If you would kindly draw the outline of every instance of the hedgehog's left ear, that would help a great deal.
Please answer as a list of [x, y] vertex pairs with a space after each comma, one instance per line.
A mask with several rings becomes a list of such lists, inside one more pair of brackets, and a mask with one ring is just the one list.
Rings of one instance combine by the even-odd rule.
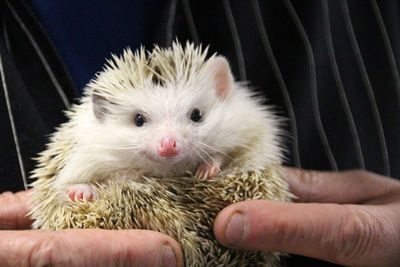
[[108, 102], [106, 98], [99, 93], [98, 92], [97, 90], [93, 90], [92, 92], [92, 96], [93, 110], [95, 116], [99, 121], [103, 121], [105, 116], [107, 112], [108, 111], [106, 106]]
[[234, 82], [233, 78], [228, 61], [223, 57], [221, 56], [216, 56], [210, 63], [210, 68], [215, 82], [217, 93], [218, 96], [222, 99], [226, 99], [226, 97], [228, 97], [232, 90]]

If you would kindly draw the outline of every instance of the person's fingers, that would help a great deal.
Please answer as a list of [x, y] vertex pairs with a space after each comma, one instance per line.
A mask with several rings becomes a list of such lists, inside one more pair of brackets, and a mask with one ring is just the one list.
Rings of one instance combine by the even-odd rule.
[[371, 200], [376, 200], [391, 191], [400, 189], [400, 182], [380, 175], [365, 171], [356, 170], [337, 172], [328, 172], [305, 170], [285, 167], [281, 167], [282, 177], [289, 185], [290, 191], [299, 198], [294, 200], [296, 202], [309, 202], [350, 204], [367, 203]]
[[374, 263], [385, 267], [385, 262], [377, 260], [392, 259], [386, 255], [396, 255], [391, 249], [398, 249], [398, 245], [400, 233], [397, 225], [383, 225], [384, 220], [371, 215], [369, 209], [377, 209], [376, 213], [385, 216], [392, 216], [383, 209], [379, 211], [379, 206], [372, 206], [366, 207], [354, 205], [321, 204], [285, 203], [280, 202], [259, 200], [236, 203], [227, 207], [219, 214], [214, 222], [214, 233], [218, 241], [224, 245], [237, 249], [253, 250], [274, 251], [297, 254], [346, 265], [370, 265]]
[[14, 193], [10, 192], [5, 192], [0, 195], [0, 230], [15, 229], [29, 229], [33, 221], [27, 216], [26, 216], [29, 211], [28, 201], [30, 200], [31, 190]]
[[0, 231], [0, 266], [116, 266], [183, 266], [183, 254], [177, 242], [171, 238], [163, 234], [155, 232], [143, 230], [102, 230], [96, 229], [74, 230], [51, 231], [32, 230], [28, 231]]

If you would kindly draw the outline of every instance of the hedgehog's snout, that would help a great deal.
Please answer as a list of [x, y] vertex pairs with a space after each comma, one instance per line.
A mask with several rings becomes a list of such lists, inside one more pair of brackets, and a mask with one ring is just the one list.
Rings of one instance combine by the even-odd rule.
[[181, 149], [179, 144], [175, 137], [168, 135], [161, 137], [161, 139], [157, 147], [157, 152], [159, 156], [164, 157], [173, 157], [179, 155]]

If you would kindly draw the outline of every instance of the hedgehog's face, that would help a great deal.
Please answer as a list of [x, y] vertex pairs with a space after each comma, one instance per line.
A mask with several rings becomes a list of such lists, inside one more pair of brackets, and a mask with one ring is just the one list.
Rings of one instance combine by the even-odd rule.
[[[164, 85], [154, 85], [150, 88], [127, 90], [121, 98], [118, 104], [108, 105], [106, 114], [101, 118], [97, 118], [101, 124], [105, 125], [105, 133], [108, 137], [109, 142], [108, 146], [120, 147], [117, 154], [119, 160], [128, 163], [128, 167], [143, 168], [153, 176], [181, 175], [186, 171], [193, 171], [203, 161], [212, 161], [215, 155], [227, 153], [226, 142], [217, 131], [221, 131], [221, 123], [224, 111], [224, 104], [227, 100], [233, 85], [233, 81], [228, 64], [224, 58], [214, 58], [207, 71], [211, 74], [196, 77], [189, 81], [185, 81]], [[106, 103], [93, 98], [95, 110], [103, 110]]]

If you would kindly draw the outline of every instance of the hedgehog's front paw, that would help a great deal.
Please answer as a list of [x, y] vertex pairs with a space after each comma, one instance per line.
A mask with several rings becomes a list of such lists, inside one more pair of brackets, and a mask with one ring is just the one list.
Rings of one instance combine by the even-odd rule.
[[220, 171], [220, 164], [217, 162], [212, 162], [208, 163], [202, 163], [198, 168], [195, 174], [195, 178], [202, 180], [206, 180], [214, 177], [218, 175]]
[[76, 184], [69, 186], [67, 190], [67, 193], [69, 197], [72, 201], [89, 201], [95, 199], [96, 195], [95, 189], [91, 185], [87, 184]]

